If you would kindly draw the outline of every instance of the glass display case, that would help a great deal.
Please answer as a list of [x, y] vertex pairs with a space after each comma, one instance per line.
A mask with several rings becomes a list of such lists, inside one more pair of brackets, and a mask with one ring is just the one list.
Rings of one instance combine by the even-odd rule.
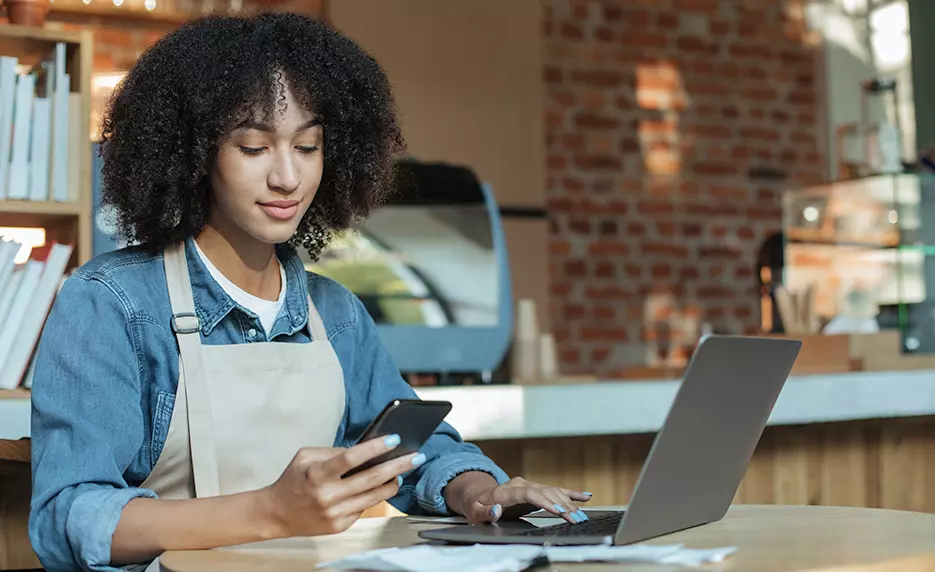
[[[935, 175], [906, 173], [881, 175], [785, 191], [783, 198], [784, 265], [781, 282], [787, 301], [800, 312], [803, 306], [809, 315], [806, 320], [825, 333], [866, 333], [886, 329], [901, 330], [905, 353], [935, 353], [935, 305], [931, 299], [935, 291]], [[784, 302], [777, 298], [777, 307]]]

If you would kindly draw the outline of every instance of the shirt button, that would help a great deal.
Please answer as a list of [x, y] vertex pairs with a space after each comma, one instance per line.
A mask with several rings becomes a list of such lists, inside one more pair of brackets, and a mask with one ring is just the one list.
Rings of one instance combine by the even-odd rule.
[[299, 316], [295, 316], [293, 319], [293, 324], [297, 326], [302, 322], [302, 318]]
[[256, 337], [257, 333], [257, 332], [254, 328], [250, 328], [247, 332], [247, 336], [252, 339], [252, 338]]

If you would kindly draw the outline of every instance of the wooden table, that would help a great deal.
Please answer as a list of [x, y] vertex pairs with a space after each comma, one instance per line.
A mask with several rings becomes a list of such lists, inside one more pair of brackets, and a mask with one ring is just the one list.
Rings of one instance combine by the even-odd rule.
[[[684, 543], [689, 548], [736, 546], [740, 550], [729, 558], [726, 568], [754, 572], [792, 571], [881, 572], [892, 570], [903, 572], [935, 571], [935, 514], [843, 507], [734, 505], [722, 521], [648, 541], [652, 544]], [[162, 571], [169, 572], [217, 571], [234, 572], [309, 572], [318, 564], [376, 548], [411, 545], [420, 542], [416, 531], [439, 525], [409, 524], [405, 518], [363, 519], [345, 533], [329, 537], [288, 539], [211, 551], [168, 551], [160, 560]], [[619, 568], [649, 572], [668, 572], [685, 568], [658, 565], [562, 564], [553, 566], [551, 570], [606, 570]]]

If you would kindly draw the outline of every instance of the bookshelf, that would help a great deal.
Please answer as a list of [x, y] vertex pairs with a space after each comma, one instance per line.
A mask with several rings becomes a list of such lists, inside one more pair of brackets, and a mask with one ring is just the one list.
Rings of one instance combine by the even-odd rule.
[[[51, 192], [48, 200], [10, 199], [5, 192], [0, 198], [0, 227], [40, 227], [46, 230], [46, 241], [68, 242], [74, 244], [74, 252], [68, 268], [73, 268], [90, 260], [92, 253], [93, 228], [92, 205], [92, 167], [90, 143], [70, 132], [68, 152], [75, 152], [76, 166], [74, 171], [75, 177], [69, 176], [66, 200], [53, 200]], [[17, 25], [0, 26], [0, 56], [13, 56], [21, 66], [36, 69], [53, 54], [58, 44], [64, 44], [65, 71], [70, 77], [70, 92], [77, 95], [79, 113], [74, 125], [80, 134], [88, 134], [90, 129], [91, 91], [91, 75], [93, 60], [93, 38], [90, 30], [51, 30], [43, 28]]]

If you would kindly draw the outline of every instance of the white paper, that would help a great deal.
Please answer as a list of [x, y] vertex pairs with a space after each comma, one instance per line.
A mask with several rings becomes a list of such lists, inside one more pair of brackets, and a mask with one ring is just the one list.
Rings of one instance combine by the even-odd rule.
[[737, 550], [733, 547], [706, 549], [687, 549], [680, 545], [649, 545], [640, 544], [625, 546], [589, 546], [545, 547], [526, 545], [481, 545], [452, 547], [424, 545], [376, 550], [348, 557], [341, 560], [319, 564], [318, 568], [328, 568], [340, 570], [368, 570], [376, 572], [434, 572], [440, 570], [447, 572], [522, 572], [539, 556], [544, 555], [553, 563], [607, 562], [624, 563], [649, 563], [672, 564], [695, 567], [714, 562], [721, 562]]

